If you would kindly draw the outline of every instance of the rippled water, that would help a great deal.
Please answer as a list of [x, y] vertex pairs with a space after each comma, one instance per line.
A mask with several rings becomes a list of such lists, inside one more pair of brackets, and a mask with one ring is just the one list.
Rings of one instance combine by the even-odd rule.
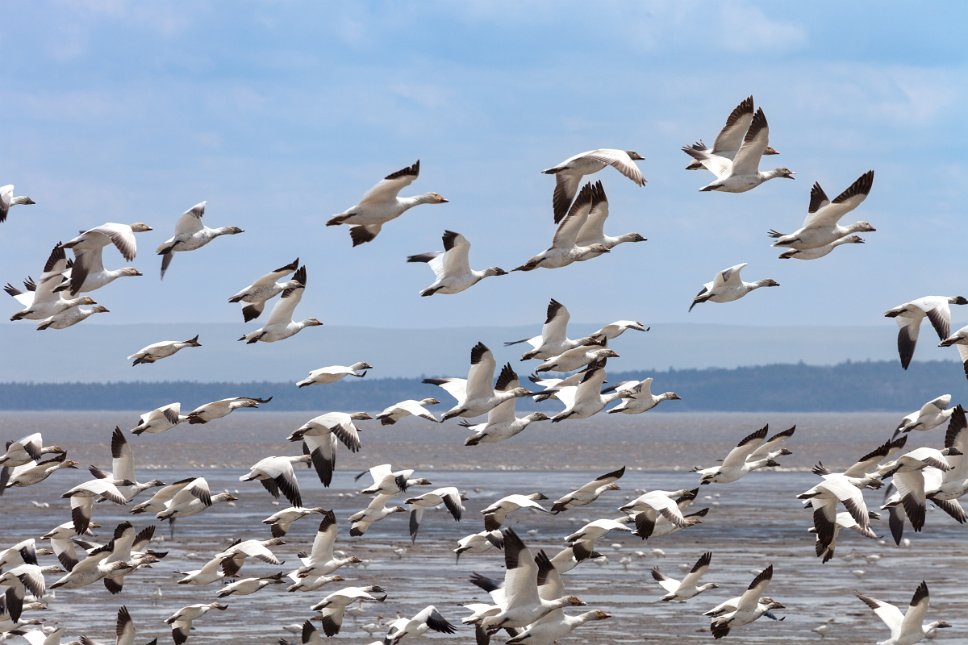
[[[734, 484], [704, 487], [694, 508], [712, 508], [702, 524], [669, 536], [647, 540], [612, 534], [598, 542], [606, 560], [584, 563], [566, 575], [568, 590], [614, 617], [579, 629], [568, 643], [711, 642], [704, 611], [743, 590], [758, 570], [773, 562], [775, 571], [769, 594], [787, 605], [782, 623], [764, 619], [734, 631], [727, 640], [742, 643], [797, 643], [817, 640], [812, 628], [833, 617], [825, 642], [837, 643], [874, 642], [888, 638], [886, 626], [853, 595], [861, 592], [905, 607], [922, 578], [928, 581], [932, 598], [927, 620], [943, 618], [954, 624], [934, 641], [952, 644], [968, 640], [962, 577], [968, 560], [965, 529], [940, 512], [930, 512], [922, 534], [908, 533], [910, 548], [894, 547], [884, 521], [874, 527], [888, 542], [842, 533], [836, 558], [823, 566], [814, 555], [809, 516], [794, 497], [817, 481], [806, 469], [820, 459], [833, 468], [847, 464], [888, 438], [898, 419], [894, 414], [666, 414], [535, 425], [507, 443], [464, 448], [465, 431], [454, 424], [435, 425], [415, 420], [387, 428], [363, 421], [363, 451], [354, 455], [340, 448], [333, 486], [325, 490], [310, 470], [298, 472], [305, 503], [335, 509], [340, 532], [336, 547], [368, 561], [339, 571], [348, 581], [311, 593], [287, 593], [281, 584], [247, 596], [227, 599], [228, 611], [212, 612], [197, 622], [189, 642], [273, 643], [288, 636], [282, 626], [303, 621], [312, 614], [309, 607], [338, 586], [378, 584], [389, 592], [384, 604], [366, 604], [347, 618], [335, 643], [370, 643], [381, 634], [368, 635], [363, 627], [415, 612], [432, 602], [455, 626], [466, 613], [461, 604], [486, 600], [466, 579], [473, 570], [499, 579], [504, 573], [500, 552], [465, 556], [457, 564], [451, 551], [460, 537], [482, 529], [479, 510], [505, 493], [541, 491], [553, 499], [603, 472], [627, 464], [620, 491], [611, 491], [594, 504], [555, 516], [522, 512], [511, 522], [530, 546], [556, 552], [563, 537], [591, 519], [616, 516], [615, 509], [642, 489], [694, 487], [693, 465], [711, 465], [744, 435], [768, 421], [774, 431], [798, 424], [783, 471], [755, 473]], [[179, 426], [165, 434], [131, 437], [141, 480], [155, 477], [168, 481], [204, 473], [214, 491], [239, 490], [235, 507], [219, 506], [177, 523], [173, 537], [159, 524], [157, 549], [170, 551], [161, 563], [128, 576], [123, 593], [112, 597], [100, 583], [77, 590], [59, 590], [49, 598], [50, 610], [24, 615], [67, 626], [70, 638], [83, 634], [111, 642], [117, 607], [126, 603], [139, 629], [139, 643], [154, 637], [170, 642], [164, 619], [183, 605], [213, 600], [220, 585], [175, 585], [179, 572], [196, 568], [236, 538], [269, 538], [268, 528], [260, 521], [280, 508], [258, 483], [237, 481], [251, 463], [268, 454], [297, 454], [284, 437], [312, 415], [245, 410], [205, 426]], [[456, 485], [468, 495], [464, 520], [457, 524], [443, 509], [427, 513], [415, 545], [409, 545], [407, 515], [400, 513], [374, 525], [364, 537], [349, 538], [346, 517], [367, 504], [352, 476], [371, 465], [388, 461], [398, 468], [414, 467], [438, 486]], [[104, 413], [5, 413], [0, 420], [0, 438], [14, 439], [39, 429], [47, 442], [61, 443], [80, 463], [110, 466], [109, 437], [115, 423], [128, 430], [139, 413]], [[36, 488], [11, 489], [1, 498], [0, 547], [41, 534], [69, 518], [69, 505], [60, 493], [89, 477], [81, 471], [61, 471]], [[714, 554], [706, 580], [721, 586], [683, 604], [657, 602], [663, 593], [648, 572], [656, 564], [670, 577], [680, 577], [707, 549]], [[297, 522], [275, 553], [287, 562], [281, 567], [247, 561], [242, 575], [262, 575], [295, 568], [297, 551], [309, 550], [318, 522], [309, 518]], [[125, 508], [105, 502], [94, 509], [103, 540], [117, 522], [130, 518], [138, 529], [151, 519], [127, 514]], [[429, 633], [418, 642], [474, 643], [473, 630], [462, 625], [454, 637]], [[941, 429], [911, 437], [912, 445], [942, 443]], [[877, 507], [881, 494], [867, 491], [868, 505]]]

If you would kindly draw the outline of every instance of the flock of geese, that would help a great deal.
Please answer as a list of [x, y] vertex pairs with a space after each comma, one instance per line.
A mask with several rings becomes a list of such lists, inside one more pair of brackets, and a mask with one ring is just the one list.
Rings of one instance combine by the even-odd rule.
[[[465, 446], [507, 441], [535, 422], [590, 418], [617, 401], [608, 414], [640, 414], [680, 396], [672, 391], [654, 395], [652, 378], [606, 386], [606, 361], [619, 356], [614, 341], [627, 331], [648, 331], [640, 321], [619, 320], [577, 340], [567, 337], [568, 309], [551, 298], [540, 334], [505, 345], [527, 344], [521, 361], [540, 360], [526, 388], [509, 362], [499, 370], [492, 351], [481, 341], [471, 349], [467, 377], [425, 378], [455, 400], [438, 418], [428, 408], [441, 402], [431, 397], [394, 403], [379, 413], [330, 411], [310, 419], [289, 436], [297, 454], [264, 457], [238, 479], [258, 482], [272, 495], [293, 505], [265, 519], [272, 538], [239, 540], [176, 582], [203, 586], [223, 582], [212, 601], [180, 608], [166, 620], [176, 645], [189, 639], [193, 622], [229, 607], [221, 600], [285, 583], [289, 591], [312, 592], [345, 579], [335, 572], [362, 561], [335, 550], [338, 522], [334, 511], [304, 505], [294, 468], [304, 465], [314, 470], [324, 488], [331, 484], [340, 447], [355, 453], [362, 447], [357, 422], [375, 419], [388, 426], [409, 415], [436, 422], [458, 417], [469, 432]], [[566, 590], [564, 573], [597, 556], [595, 542], [613, 530], [646, 538], [688, 529], [702, 521], [709, 509], [688, 513], [701, 485], [730, 484], [758, 469], [778, 466], [796, 427], [773, 434], [764, 426], [740, 440], [717, 465], [697, 470], [697, 487], [672, 491], [651, 490], [618, 508], [618, 516], [595, 520], [565, 538], [567, 546], [554, 556], [529, 547], [507, 521], [527, 510], [558, 515], [593, 502], [615, 489], [626, 468], [604, 474], [544, 507], [542, 493], [511, 493], [484, 508], [484, 527], [457, 542], [456, 555], [504, 552], [504, 580], [471, 577], [482, 594], [459, 622], [473, 627], [478, 644], [506, 633], [507, 643], [550, 644], [588, 623], [611, 617], [600, 609], [574, 614], [565, 610], [586, 603]], [[126, 577], [167, 555], [150, 547], [156, 524], [137, 530], [130, 521], [119, 524], [106, 544], [90, 540], [96, 500], [129, 506], [132, 514], [149, 514], [172, 523], [237, 499], [230, 493], [213, 494], [204, 476], [169, 483], [136, 480], [132, 448], [126, 436], [170, 431], [181, 423], [205, 424], [271, 400], [240, 396], [207, 403], [183, 415], [177, 402], [146, 412], [128, 433], [116, 427], [111, 435], [111, 472], [91, 467], [92, 478], [66, 491], [71, 517], [38, 540], [28, 539], [0, 551], [0, 634], [21, 636], [33, 645], [59, 644], [64, 627], [41, 626], [24, 615], [42, 605], [47, 589], [78, 589], [102, 581], [110, 594], [122, 591]], [[904, 418], [893, 436], [840, 473], [816, 464], [817, 484], [797, 496], [812, 513], [816, 555], [824, 562], [835, 557], [836, 541], [843, 528], [874, 537], [863, 490], [891, 480], [894, 491], [883, 504], [894, 539], [900, 544], [904, 530], [922, 531], [928, 500], [961, 524], [968, 519], [958, 500], [968, 489], [968, 428], [964, 410], [944, 394]], [[644, 158], [633, 150], [601, 149], [575, 155], [542, 172], [555, 176], [552, 244], [509, 272], [501, 268], [471, 269], [469, 240], [455, 230], [442, 233], [443, 250], [413, 255], [406, 260], [430, 265], [435, 279], [419, 295], [458, 294], [485, 278], [542, 268], [555, 269], [608, 254], [620, 244], [646, 241], [641, 234], [606, 235], [608, 203], [602, 181], [581, 182], [609, 165], [640, 187], [647, 183], [635, 162]], [[145, 223], [104, 223], [54, 246], [37, 281], [27, 277], [22, 290], [8, 283], [4, 289], [22, 306], [10, 319], [36, 322], [38, 329], [63, 329], [107, 310], [88, 295], [119, 278], [143, 275], [132, 266], [106, 270], [103, 256], [113, 246], [128, 263], [137, 256], [137, 235], [153, 230]], [[761, 156], [779, 154], [770, 146], [767, 119], [749, 96], [732, 111], [711, 149], [700, 142], [683, 147], [694, 169], [707, 169], [715, 178], [699, 190], [744, 193], [774, 178], [794, 178], [789, 168], [760, 171]], [[443, 507], [456, 521], [462, 519], [464, 495], [453, 485], [417, 495], [409, 489], [432, 485], [413, 471], [382, 464], [369, 468], [368, 506], [345, 519], [350, 537], [364, 536], [371, 525], [397, 513], [408, 513], [412, 541], [434, 510]], [[874, 173], [868, 170], [832, 201], [815, 182], [803, 226], [791, 233], [769, 232], [784, 259], [816, 260], [845, 244], [863, 243], [857, 233], [876, 230], [868, 221], [839, 225], [871, 192]], [[307, 269], [298, 259], [262, 276], [227, 300], [241, 304], [244, 322], [254, 321], [275, 298], [265, 324], [238, 339], [247, 343], [281, 341], [322, 322], [314, 318], [296, 320], [295, 311], [307, 286]], [[387, 224], [415, 206], [448, 202], [436, 192], [401, 198], [398, 194], [419, 177], [420, 161], [383, 178], [354, 205], [325, 222], [327, 226], [348, 226], [353, 246], [372, 242]], [[957, 345], [968, 375], [968, 328], [950, 332], [950, 304], [968, 304], [964, 297], [927, 296], [886, 311], [899, 324], [898, 349], [905, 370], [912, 358], [922, 319], [928, 318], [944, 346]], [[79, 466], [61, 446], [46, 445], [38, 433], [8, 443], [0, 459], [0, 490], [36, 485], [59, 470]], [[772, 563], [757, 574], [742, 593], [705, 612], [716, 640], [785, 606], [766, 594], [775, 569]], [[906, 611], [863, 594], [858, 597], [892, 630], [886, 645], [913, 644], [950, 625], [940, 620], [924, 624], [929, 602], [928, 585], [921, 581]], [[386, 600], [389, 593], [377, 585], [343, 587], [314, 604], [298, 638], [309, 645], [338, 634], [348, 605]], [[311, 548], [287, 576], [240, 577], [247, 559], [282, 564], [272, 551], [295, 521], [308, 517], [321, 517]], [[202, 223], [206, 205], [203, 201], [180, 215], [173, 235], [157, 247], [163, 278], [176, 252], [197, 251], [219, 237], [244, 232], [234, 225], [211, 228]], [[779, 286], [775, 280], [742, 281], [742, 262], [714, 274], [691, 304], [733, 302], [759, 288]], [[424, 632], [456, 633], [459, 628], [431, 604], [414, 616], [391, 621], [379, 643], [419, 642]], [[720, 586], [700, 581], [710, 568], [712, 554], [706, 551], [680, 582], [653, 568], [664, 601], [684, 602]], [[154, 342], [127, 356], [135, 367], [170, 358], [183, 349], [203, 347], [198, 337]], [[371, 366], [362, 362], [318, 368], [296, 384], [299, 388], [364, 377]], [[902, 452], [909, 433], [946, 425], [945, 445]], [[519, 397], [558, 400], [564, 407], [552, 416], [538, 411], [518, 418], [514, 405]], [[0, 187], [0, 221], [35, 201]], [[117, 617], [117, 644], [135, 643], [135, 626], [125, 606]], [[41, 566], [38, 555], [55, 555], [59, 565]], [[154, 490], [149, 499], [132, 504], [141, 493]]]

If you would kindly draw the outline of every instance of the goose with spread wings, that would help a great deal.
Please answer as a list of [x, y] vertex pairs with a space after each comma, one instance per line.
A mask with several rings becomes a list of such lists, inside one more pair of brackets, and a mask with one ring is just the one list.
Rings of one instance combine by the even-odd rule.
[[772, 246], [777, 247], [787, 247], [798, 250], [807, 250], [822, 247], [854, 233], [863, 232], [872, 232], [876, 230], [868, 221], [860, 221], [846, 227], [837, 224], [842, 217], [856, 208], [865, 201], [873, 185], [874, 171], [870, 170], [861, 176], [831, 202], [817, 181], [813, 186], [807, 215], [801, 228], [791, 234], [783, 234], [771, 229], [768, 233], [775, 241]]
[[[730, 160], [734, 159], [741, 146], [754, 118], [754, 102], [753, 97], [749, 96], [736, 106], [727, 119], [726, 123], [715, 139], [711, 154], [719, 156]], [[704, 166], [698, 161], [694, 161], [685, 168], [689, 170], [701, 170]], [[773, 155], [780, 153], [768, 145], [762, 154], [767, 155]]]
[[281, 280], [299, 268], [299, 257], [294, 261], [262, 276], [246, 287], [229, 298], [227, 302], [234, 303], [240, 302], [248, 304], [243, 304], [242, 313], [245, 322], [258, 318], [264, 310], [265, 304], [271, 298], [287, 289], [297, 287], [298, 283], [294, 280]]
[[136, 257], [137, 247], [135, 233], [147, 232], [153, 230], [149, 225], [139, 222], [127, 224], [109, 222], [83, 232], [78, 236], [63, 244], [64, 248], [72, 249], [75, 257], [69, 280], [65, 285], [72, 296], [82, 292], [88, 292], [101, 288], [119, 277], [128, 276], [142, 276], [140, 272], [131, 266], [116, 270], [105, 270], [103, 264], [103, 250], [109, 245], [114, 245], [126, 261], [131, 262]]
[[481, 341], [472, 348], [470, 357], [471, 363], [467, 378], [434, 378], [424, 379], [423, 383], [437, 385], [441, 387], [457, 400], [457, 404], [440, 417], [441, 422], [457, 416], [471, 418], [485, 414], [501, 403], [510, 399], [534, 394], [525, 388], [517, 387], [508, 390], [502, 389], [504, 383], [518, 378], [508, 363], [503, 369], [496, 386], [491, 385], [496, 365], [493, 354]]
[[577, 261], [587, 259], [609, 252], [608, 246], [598, 241], [587, 245], [579, 245], [579, 238], [582, 228], [586, 224], [594, 202], [594, 192], [591, 183], [587, 183], [582, 188], [571, 207], [563, 218], [556, 220], [557, 228], [552, 240], [552, 245], [512, 271], [530, 271], [540, 267], [552, 269], [567, 266]]
[[689, 308], [690, 312], [696, 304], [707, 302], [715, 302], [720, 303], [738, 300], [754, 290], [763, 287], [772, 287], [781, 286], [774, 279], [763, 279], [752, 282], [746, 282], [741, 279], [740, 272], [748, 263], [742, 263], [718, 272], [712, 281], [704, 284], [702, 290], [697, 294]]
[[295, 286], [286, 289], [274, 306], [264, 326], [237, 339], [251, 345], [257, 342], [274, 342], [291, 337], [306, 327], [322, 326], [322, 322], [315, 318], [309, 318], [298, 322], [293, 319], [294, 310], [301, 300], [305, 289], [307, 275], [305, 264], [292, 275]]
[[894, 605], [859, 593], [858, 598], [868, 606], [887, 626], [891, 631], [890, 639], [878, 643], [880, 645], [912, 645], [926, 638], [934, 638], [937, 629], [952, 627], [945, 621], [935, 621], [926, 624], [922, 623], [929, 607], [929, 591], [926, 582], [922, 581], [913, 596], [906, 612], [902, 614], [900, 609]]
[[962, 296], [925, 296], [899, 305], [890, 309], [885, 312], [885, 317], [894, 318], [899, 327], [897, 345], [901, 363], [903, 369], [907, 369], [913, 357], [922, 321], [927, 317], [942, 343], [950, 336], [951, 316], [950, 305], [968, 305], [968, 299]]
[[640, 170], [633, 161], [645, 160], [638, 152], [615, 149], [598, 149], [580, 153], [569, 158], [553, 167], [543, 170], [542, 173], [555, 175], [556, 183], [553, 199], [554, 222], [558, 223], [568, 212], [583, 177], [597, 172], [610, 165], [638, 186], [643, 186], [647, 183]]
[[203, 201], [183, 213], [176, 224], [175, 232], [173, 236], [164, 242], [156, 249], [156, 253], [163, 256], [161, 267], [161, 277], [163, 278], [173, 258], [174, 252], [186, 252], [201, 248], [219, 236], [243, 233], [243, 229], [235, 226], [228, 226], [213, 228], [205, 226], [202, 220], [207, 202]]
[[482, 270], [470, 269], [469, 258], [470, 243], [464, 236], [453, 231], [445, 230], [442, 236], [444, 251], [427, 253], [408, 256], [407, 262], [420, 262], [429, 264], [437, 279], [429, 286], [420, 292], [420, 296], [425, 297], [437, 294], [455, 294], [465, 290], [487, 277], [506, 275], [507, 272], [499, 267], [492, 267]]

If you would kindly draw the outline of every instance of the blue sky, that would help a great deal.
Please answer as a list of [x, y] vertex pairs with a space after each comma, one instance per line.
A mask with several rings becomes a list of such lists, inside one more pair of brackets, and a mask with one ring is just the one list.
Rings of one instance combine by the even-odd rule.
[[[0, 44], [6, 79], [2, 114], [6, 151], [0, 158], [0, 184], [11, 183], [39, 204], [15, 208], [0, 229], [0, 280], [13, 282], [38, 273], [53, 243], [107, 221], [147, 221], [156, 231], [141, 236], [135, 263], [146, 276], [121, 280], [92, 295], [112, 311], [98, 323], [177, 322], [243, 322], [226, 298], [252, 279], [299, 256], [308, 265], [309, 287], [296, 315], [335, 325], [438, 327], [540, 323], [550, 296], [567, 304], [575, 322], [633, 318], [656, 324], [681, 322], [774, 325], [894, 325], [881, 314], [898, 303], [928, 294], [968, 295], [963, 258], [966, 75], [965, 3], [538, 2], [306, 3], [131, 2], [93, 1], [8, 4]], [[638, 231], [650, 240], [568, 268], [491, 278], [462, 294], [420, 299], [416, 294], [433, 280], [426, 266], [404, 263], [406, 255], [438, 249], [443, 229], [460, 231], [471, 241], [471, 265], [514, 267], [550, 242], [552, 178], [538, 172], [573, 154], [601, 146], [640, 151], [648, 186], [640, 189], [609, 169], [600, 174], [612, 206], [608, 232]], [[797, 181], [776, 180], [742, 195], [697, 192], [712, 176], [688, 171], [680, 147], [702, 137], [710, 143], [731, 109], [750, 93], [769, 118], [772, 145], [783, 153], [763, 163], [795, 169]], [[870, 198], [846, 219], [869, 219], [877, 228], [865, 245], [842, 249], [816, 262], [779, 261], [765, 231], [797, 229], [805, 215], [811, 183], [819, 180], [832, 197], [872, 167], [877, 174]], [[404, 194], [435, 191], [451, 200], [447, 205], [419, 207], [387, 225], [375, 242], [353, 250], [344, 227], [323, 227], [325, 219], [353, 204], [377, 179], [420, 158], [422, 175]], [[163, 283], [154, 247], [171, 234], [179, 214], [200, 200], [208, 200], [207, 224], [243, 226], [247, 233], [217, 240], [201, 251], [176, 256]], [[745, 279], [772, 277], [782, 284], [735, 303], [703, 305], [685, 313], [695, 293], [717, 270], [746, 261]], [[122, 264], [114, 251], [105, 254], [109, 267]]]

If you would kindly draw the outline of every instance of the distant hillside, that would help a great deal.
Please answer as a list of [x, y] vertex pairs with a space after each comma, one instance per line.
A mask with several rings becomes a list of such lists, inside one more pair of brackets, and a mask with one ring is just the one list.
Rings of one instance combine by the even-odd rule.
[[[942, 393], [952, 393], [956, 402], [960, 400], [966, 383], [961, 364], [951, 361], [915, 362], [907, 372], [900, 369], [896, 361], [853, 361], [831, 366], [783, 364], [725, 369], [675, 369], [647, 372], [615, 372], [608, 375], [609, 382], [654, 376], [653, 392], [676, 391], [683, 400], [664, 403], [657, 411], [910, 411]], [[184, 412], [208, 401], [240, 395], [274, 398], [264, 409], [321, 411], [330, 410], [379, 410], [401, 399], [435, 397], [444, 402], [438, 409], [449, 407], [453, 401], [441, 388], [421, 383], [420, 377], [349, 379], [335, 384], [298, 389], [292, 382], [236, 382], [204, 383], [183, 381], [107, 383], [0, 383], [0, 410], [147, 410], [180, 400]], [[542, 404], [545, 409], [558, 409], [559, 403]], [[521, 400], [520, 408], [532, 405], [528, 400]]]

